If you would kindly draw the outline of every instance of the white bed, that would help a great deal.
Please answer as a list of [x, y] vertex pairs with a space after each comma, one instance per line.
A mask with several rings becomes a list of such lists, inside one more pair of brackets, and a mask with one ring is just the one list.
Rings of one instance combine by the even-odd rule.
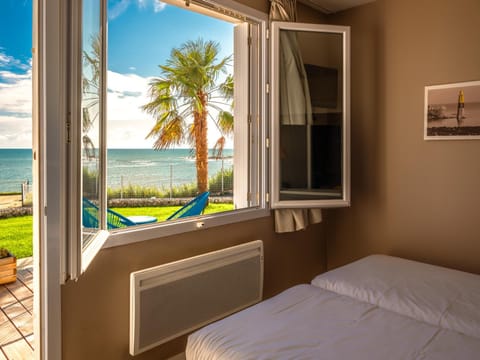
[[189, 336], [185, 356], [190, 360], [222, 359], [226, 360], [269, 359], [329, 359], [336, 360], [357, 359], [380, 360], [435, 359], [480, 359], [480, 276], [383, 255], [373, 255], [332, 271], [317, 276], [310, 285], [297, 285], [272, 298], [203, 328]]

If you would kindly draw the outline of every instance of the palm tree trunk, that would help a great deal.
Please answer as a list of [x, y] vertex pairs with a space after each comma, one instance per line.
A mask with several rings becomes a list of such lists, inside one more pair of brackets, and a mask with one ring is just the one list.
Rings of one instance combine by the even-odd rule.
[[194, 117], [194, 124], [196, 157], [197, 187], [200, 194], [208, 190], [208, 149], [207, 126], [207, 116], [208, 116], [206, 108], [206, 96], [202, 94], [200, 97], [202, 105], [202, 110], [199, 112], [195, 112]]

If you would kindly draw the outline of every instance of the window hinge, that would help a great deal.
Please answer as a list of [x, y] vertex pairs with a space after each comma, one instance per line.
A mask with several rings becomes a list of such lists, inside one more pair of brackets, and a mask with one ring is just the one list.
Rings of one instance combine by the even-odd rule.
[[268, 150], [270, 147], [270, 139], [267, 137], [265, 140], [265, 145]]
[[66, 138], [67, 144], [70, 144], [71, 142], [71, 113], [69, 112], [67, 116], [66, 127]]
[[270, 92], [270, 84], [268, 83], [266, 83], [266, 94], [269, 94]]
[[248, 123], [251, 124], [252, 122], [252, 114], [248, 114]]
[[270, 38], [270, 31], [268, 27], [266, 30], [266, 39], [269, 40]]
[[265, 199], [266, 203], [269, 203], [270, 201], [270, 196], [268, 192], [265, 194]]

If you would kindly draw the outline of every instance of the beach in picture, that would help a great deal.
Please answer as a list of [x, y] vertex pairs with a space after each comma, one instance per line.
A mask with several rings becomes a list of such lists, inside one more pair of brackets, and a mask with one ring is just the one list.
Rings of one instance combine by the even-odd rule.
[[471, 82], [467, 82], [444, 85], [429, 86], [425, 88], [425, 139], [480, 139], [480, 81], [475, 81]]

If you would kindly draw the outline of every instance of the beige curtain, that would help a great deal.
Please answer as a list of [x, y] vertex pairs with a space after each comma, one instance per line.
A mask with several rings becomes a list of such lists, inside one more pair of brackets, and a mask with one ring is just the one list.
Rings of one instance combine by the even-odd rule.
[[[301, 52], [299, 48], [296, 32], [291, 31], [280, 31], [280, 45], [279, 55], [280, 71], [279, 75], [280, 97], [280, 120], [283, 125], [303, 125], [312, 123], [312, 111], [307, 77]], [[271, 0], [270, 15], [270, 20], [285, 21], [296, 21], [296, 0]]]
[[[296, 35], [294, 32], [287, 32], [285, 31], [280, 33], [280, 41], [281, 45], [280, 56], [280, 68], [282, 69], [280, 73], [280, 120], [282, 124], [301, 125], [311, 123], [312, 115], [310, 96], [306, 74]], [[309, 224], [322, 222], [321, 209], [277, 209], [275, 212], [275, 230], [277, 233], [298, 231], [306, 228]], [[270, 21], [296, 21], [296, 0], [270, 0]]]

